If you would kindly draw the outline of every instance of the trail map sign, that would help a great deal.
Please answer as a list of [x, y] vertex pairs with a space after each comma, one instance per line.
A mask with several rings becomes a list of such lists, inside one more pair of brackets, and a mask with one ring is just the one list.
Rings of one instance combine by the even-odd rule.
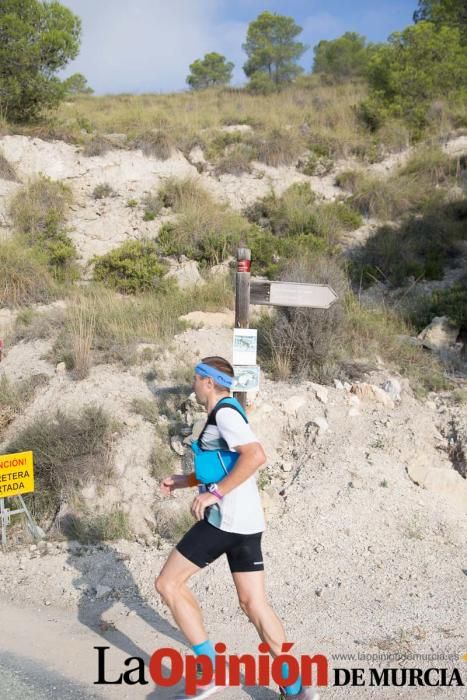
[[234, 384], [232, 388], [234, 392], [243, 392], [247, 391], [258, 390], [259, 386], [260, 372], [260, 367], [257, 365], [234, 365]]
[[0, 456], [0, 498], [17, 496], [34, 491], [34, 480], [33, 457], [32, 451], [17, 453]]
[[234, 328], [233, 351], [233, 365], [256, 365], [257, 340], [257, 330], [246, 328], [246, 329]]

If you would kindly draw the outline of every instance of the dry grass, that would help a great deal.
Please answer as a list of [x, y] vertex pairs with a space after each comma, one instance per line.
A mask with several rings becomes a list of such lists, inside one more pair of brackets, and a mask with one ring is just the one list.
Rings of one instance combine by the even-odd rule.
[[0, 179], [12, 181], [17, 181], [18, 179], [15, 170], [2, 153], [0, 151]]
[[383, 307], [377, 310], [364, 308], [350, 290], [344, 271], [335, 259], [324, 257], [308, 260], [304, 257], [290, 263], [282, 278], [292, 281], [308, 281], [330, 284], [338, 295], [340, 301], [326, 311], [303, 308], [278, 308], [274, 317], [263, 317], [260, 326], [260, 351], [265, 363], [277, 378], [307, 377], [320, 382], [327, 382], [337, 376], [354, 378], [360, 372], [359, 367], [377, 367], [377, 357], [382, 358], [387, 366], [393, 368], [409, 378], [416, 392], [422, 394], [428, 391], [449, 388], [450, 384], [440, 361], [420, 348], [404, 342], [400, 337], [413, 335], [413, 329], [394, 311]]
[[174, 140], [169, 131], [165, 130], [146, 130], [129, 139], [129, 146], [141, 149], [144, 155], [154, 157], [160, 160], [167, 160], [173, 155], [175, 144]]
[[82, 153], [87, 157], [92, 157], [104, 155], [106, 153], [113, 147], [110, 141], [100, 136], [94, 136], [85, 143], [82, 149]]
[[291, 262], [284, 268], [281, 279], [293, 282], [311, 282], [331, 285], [340, 299], [328, 310], [313, 309], [299, 307], [295, 308], [279, 307], [274, 318], [270, 318], [264, 325], [264, 339], [266, 354], [270, 359], [270, 365], [274, 374], [283, 379], [292, 374], [299, 377], [310, 377], [317, 381], [327, 381], [335, 370], [340, 348], [345, 341], [344, 334], [344, 323], [343, 299], [348, 292], [348, 283], [345, 273], [335, 260], [326, 256], [304, 256]]
[[171, 178], [158, 193], [165, 206], [170, 206], [178, 216], [176, 221], [166, 224], [161, 228], [158, 239], [158, 245], [163, 255], [181, 255], [210, 264], [217, 264], [233, 253], [236, 246], [241, 239], [245, 240], [251, 226], [244, 218], [232, 210], [226, 205], [218, 203], [193, 180], [178, 180]]
[[210, 90], [171, 94], [122, 95], [99, 97], [77, 97], [72, 104], [62, 103], [55, 118], [78, 137], [81, 125], [85, 123], [98, 134], [115, 133], [126, 133], [132, 139], [143, 139], [150, 141], [158, 133], [160, 141], [173, 143], [184, 151], [188, 142], [196, 142], [200, 135], [214, 129], [219, 129], [228, 124], [251, 124], [258, 131], [266, 134], [274, 129], [290, 128], [294, 132], [304, 125], [304, 139], [312, 132], [330, 136], [342, 142], [353, 143], [358, 127], [354, 108], [366, 95], [366, 88], [362, 85], [324, 86], [315, 85], [311, 88], [293, 88], [284, 92], [267, 96], [257, 96], [238, 90]]
[[111, 476], [110, 452], [115, 425], [108, 415], [99, 407], [86, 407], [78, 415], [67, 415], [58, 411], [55, 415], [41, 415], [32, 420], [6, 447], [6, 452], [19, 452], [30, 449], [34, 452], [36, 491], [28, 499], [33, 512], [36, 516], [51, 516], [65, 501], [71, 504], [79, 502], [79, 489], [95, 480], [99, 488], [104, 488]]
[[132, 401], [132, 410], [139, 415], [140, 415], [147, 421], [153, 424], [153, 425], [157, 425], [159, 417], [159, 412], [158, 407], [154, 399], [149, 399], [137, 398]]
[[31, 180], [26, 186], [22, 188], [14, 195], [9, 208], [9, 214], [12, 220], [14, 228], [17, 232], [25, 235], [30, 243], [35, 243], [38, 237], [51, 237], [62, 227], [66, 219], [68, 208], [72, 201], [72, 194], [70, 188], [63, 184], [41, 175]]
[[180, 316], [194, 310], [218, 311], [233, 304], [232, 286], [227, 279], [212, 279], [194, 290], [181, 291], [174, 287], [166, 292], [145, 293], [134, 297], [124, 297], [98, 284], [76, 290], [66, 311], [62, 330], [52, 350], [51, 361], [56, 363], [64, 361], [70, 370], [83, 370], [91, 364], [119, 362], [129, 366], [140, 359], [136, 351], [138, 343], [149, 343], [164, 347], [173, 336], [185, 328], [185, 324], [178, 320]]
[[0, 378], [0, 435], [31, 400], [37, 387], [44, 386], [48, 379], [45, 375], [41, 374], [33, 375], [26, 380], [12, 381], [4, 373]]
[[437, 146], [423, 145], [414, 152], [404, 165], [388, 177], [378, 177], [370, 175], [361, 170], [352, 170], [339, 173], [336, 179], [337, 184], [352, 194], [351, 202], [355, 208], [363, 214], [385, 220], [394, 220], [408, 213], [422, 210], [429, 205], [442, 202], [448, 195], [449, 188], [455, 185], [461, 173], [461, 164], [459, 159], [452, 159]]
[[67, 519], [65, 524], [64, 531], [68, 538], [87, 544], [93, 544], [98, 542], [115, 540], [120, 539], [129, 539], [131, 533], [129, 523], [128, 514], [120, 509], [115, 507], [111, 512], [98, 514], [90, 511], [85, 512], [81, 515], [75, 515]]
[[248, 144], [239, 144], [228, 150], [218, 161], [215, 168], [215, 172], [217, 175], [228, 174], [239, 176], [245, 173], [250, 173], [252, 169], [251, 166], [251, 161], [254, 159], [255, 155], [254, 149]]
[[95, 343], [96, 321], [96, 315], [95, 306], [91, 298], [78, 294], [70, 301], [68, 313], [68, 318], [71, 341], [71, 349], [73, 365], [72, 373], [75, 379], [79, 380], [88, 376], [92, 363], [92, 348]]
[[43, 311], [39, 311], [30, 307], [24, 307], [18, 310], [14, 327], [8, 335], [8, 342], [11, 346], [21, 341], [29, 342], [38, 339], [55, 338], [63, 327], [65, 315], [64, 309], [60, 306], [51, 308]]
[[24, 306], [33, 303], [45, 303], [54, 299], [56, 288], [45, 262], [37, 253], [27, 249], [18, 241], [12, 239], [0, 242], [0, 305], [10, 307]]

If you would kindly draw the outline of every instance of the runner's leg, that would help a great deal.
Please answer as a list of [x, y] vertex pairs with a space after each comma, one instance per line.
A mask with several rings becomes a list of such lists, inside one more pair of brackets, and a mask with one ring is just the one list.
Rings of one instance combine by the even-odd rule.
[[[237, 589], [240, 606], [255, 626], [262, 641], [266, 642], [269, 646], [273, 657], [278, 656], [281, 652], [281, 646], [286, 640], [284, 629], [280, 620], [268, 602], [265, 589], [265, 578], [264, 571], [248, 571], [244, 572], [231, 572]], [[301, 678], [299, 677], [292, 685], [288, 685], [284, 692], [291, 694], [299, 693], [301, 689]], [[288, 665], [284, 662], [283, 669], [284, 677], [288, 678]]]
[[286, 640], [283, 625], [267, 600], [265, 588], [265, 576], [264, 571], [247, 571], [245, 572], [233, 572], [232, 576], [237, 590], [240, 606], [256, 628], [261, 639], [269, 645], [273, 656], [281, 654], [281, 646]]
[[201, 569], [175, 549], [171, 553], [155, 582], [156, 589], [168, 606], [177, 624], [192, 646], [203, 643], [208, 638], [202, 617], [200, 608], [196, 599], [186, 584], [189, 578]]

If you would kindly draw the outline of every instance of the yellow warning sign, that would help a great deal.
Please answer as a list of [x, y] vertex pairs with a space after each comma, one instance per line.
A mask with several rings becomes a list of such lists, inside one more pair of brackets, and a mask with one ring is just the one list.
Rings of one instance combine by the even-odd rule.
[[0, 498], [6, 498], [32, 492], [34, 491], [34, 483], [33, 454], [31, 450], [26, 452], [4, 455], [0, 455]]

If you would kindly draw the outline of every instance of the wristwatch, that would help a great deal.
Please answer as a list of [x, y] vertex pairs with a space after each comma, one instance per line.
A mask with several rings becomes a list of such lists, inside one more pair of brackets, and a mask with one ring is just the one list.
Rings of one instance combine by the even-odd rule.
[[224, 499], [223, 498], [218, 489], [218, 485], [217, 483], [213, 483], [209, 485], [208, 486], [208, 491], [214, 495], [220, 500]]

